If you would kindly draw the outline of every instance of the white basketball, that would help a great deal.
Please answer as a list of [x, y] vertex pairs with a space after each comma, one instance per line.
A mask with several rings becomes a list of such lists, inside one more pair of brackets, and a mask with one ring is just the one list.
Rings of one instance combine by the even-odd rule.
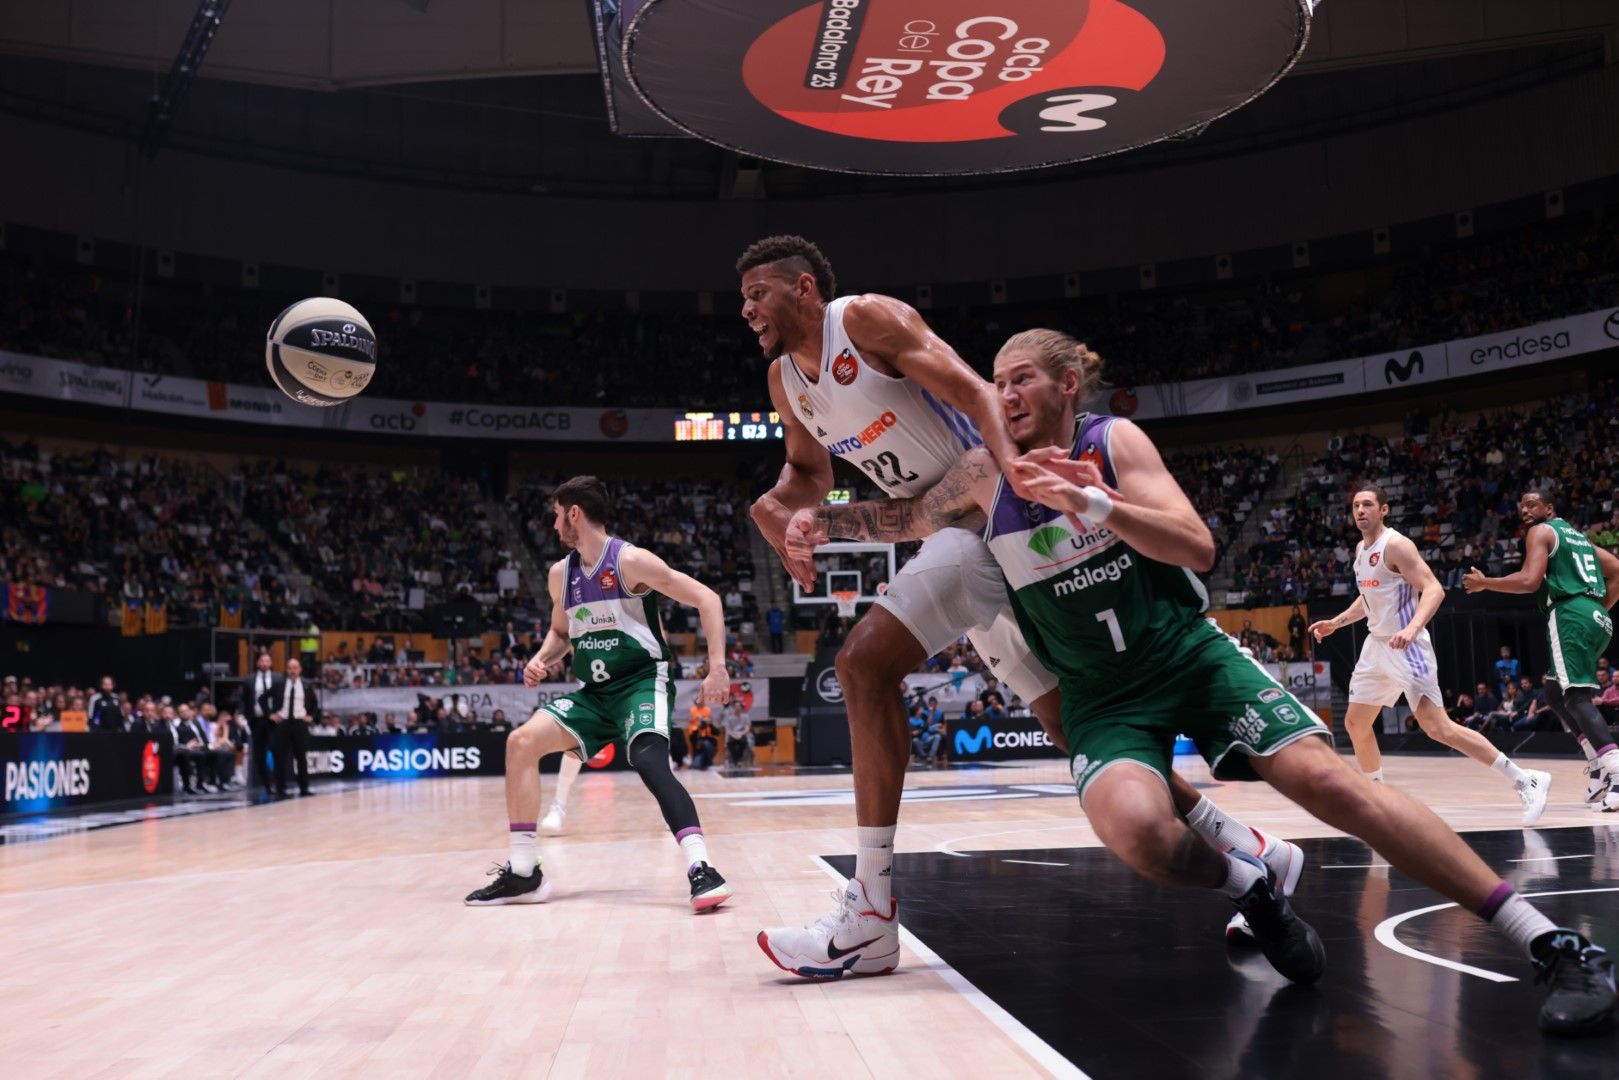
[[348, 303], [333, 298], [319, 297], [302, 300], [285, 309], [272, 323], [267, 334], [266, 361], [271, 379], [282, 392], [299, 403], [319, 407], [340, 405], [360, 392], [371, 380], [375, 370], [377, 345], [373, 329], [361, 313]]

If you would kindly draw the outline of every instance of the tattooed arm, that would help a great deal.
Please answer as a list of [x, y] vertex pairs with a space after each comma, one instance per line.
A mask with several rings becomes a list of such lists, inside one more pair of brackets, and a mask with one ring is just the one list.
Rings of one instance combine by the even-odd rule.
[[921, 539], [990, 507], [1000, 475], [987, 448], [979, 447], [969, 450], [933, 487], [917, 497], [865, 501], [842, 506], [823, 506], [796, 511], [788, 525], [786, 542], [794, 557], [808, 558], [816, 547], [832, 538], [884, 542], [895, 542]]

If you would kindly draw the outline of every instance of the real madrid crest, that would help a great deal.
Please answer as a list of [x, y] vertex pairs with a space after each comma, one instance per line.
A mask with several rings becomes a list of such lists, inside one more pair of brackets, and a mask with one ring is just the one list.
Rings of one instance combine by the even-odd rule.
[[810, 401], [805, 393], [800, 392], [798, 396], [798, 403], [803, 416], [807, 419], [813, 418], [814, 414]]

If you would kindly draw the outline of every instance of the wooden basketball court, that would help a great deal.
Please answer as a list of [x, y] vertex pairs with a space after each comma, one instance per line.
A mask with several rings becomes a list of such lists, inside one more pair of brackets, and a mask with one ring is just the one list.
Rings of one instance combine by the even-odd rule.
[[[1287, 988], [1260, 958], [1224, 954], [1222, 897], [1162, 891], [1135, 880], [1096, 847], [1059, 762], [912, 773], [901, 821], [896, 885], [907, 930], [902, 968], [892, 976], [818, 984], [792, 979], [771, 965], [753, 940], [761, 926], [810, 921], [831, 909], [836, 869], [853, 850], [853, 806], [848, 773], [738, 777], [687, 771], [717, 866], [737, 888], [735, 900], [710, 916], [689, 911], [682, 863], [653, 802], [631, 773], [586, 773], [576, 785], [566, 835], [541, 841], [557, 893], [547, 905], [468, 909], [459, 901], [504, 854], [505, 816], [499, 779], [388, 781], [281, 803], [237, 808], [0, 846], [0, 934], [8, 946], [0, 993], [10, 1006], [0, 1045], [7, 1077], [262, 1076], [950, 1076], [1397, 1075], [1612, 1075], [1615, 1037], [1559, 1045], [1537, 1034], [1528, 966], [1502, 954], [1477, 922], [1432, 894], [1388, 869], [1356, 840], [1314, 843], [1295, 904], [1327, 939], [1329, 972], [1318, 989]], [[1527, 893], [1547, 894], [1548, 913], [1619, 945], [1619, 823], [1584, 811], [1578, 761], [1536, 762], [1555, 774], [1552, 803], [1536, 833], [1519, 830], [1519, 804], [1500, 777], [1458, 757], [1390, 757], [1389, 779], [1426, 799]], [[1198, 762], [1186, 775], [1229, 810], [1285, 838], [1336, 836], [1261, 785], [1218, 784]], [[1086, 1027], [1117, 1012], [1139, 1018], [1171, 1005], [1181, 1028]], [[1411, 915], [1381, 943], [1379, 925]], [[1086, 1023], [1051, 1026], [1067, 1009]]]

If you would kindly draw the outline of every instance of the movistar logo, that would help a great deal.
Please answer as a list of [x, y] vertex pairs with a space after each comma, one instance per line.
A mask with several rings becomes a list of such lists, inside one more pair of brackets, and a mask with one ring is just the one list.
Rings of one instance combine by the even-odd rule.
[[1030, 536], [1027, 542], [1028, 547], [1044, 558], [1053, 558], [1057, 545], [1070, 538], [1070, 534], [1068, 530], [1060, 526], [1048, 525], [1034, 531]]
[[954, 749], [957, 754], [969, 754], [976, 753], [986, 748], [991, 743], [992, 733], [989, 725], [983, 725], [974, 733], [970, 734], [964, 729], [957, 731], [954, 742]]
[[1425, 369], [1424, 360], [1420, 351], [1412, 351], [1407, 359], [1403, 364], [1395, 358], [1391, 357], [1386, 361], [1384, 374], [1386, 383], [1392, 386], [1396, 381], [1404, 382], [1410, 379], [1413, 373], [1418, 374], [1423, 374]]

